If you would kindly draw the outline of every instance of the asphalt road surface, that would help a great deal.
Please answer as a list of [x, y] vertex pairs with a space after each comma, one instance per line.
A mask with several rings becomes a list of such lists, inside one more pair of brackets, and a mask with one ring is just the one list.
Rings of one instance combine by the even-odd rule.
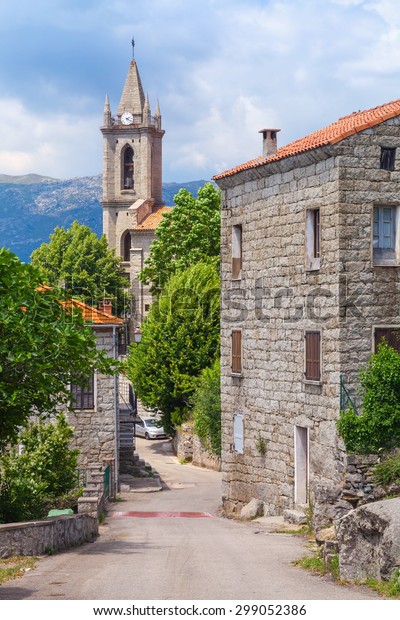
[[[0, 585], [0, 600], [130, 600], [324, 600], [377, 599], [371, 591], [359, 587], [337, 585], [327, 578], [315, 575], [294, 566], [291, 562], [307, 553], [306, 541], [300, 537], [275, 533], [262, 522], [242, 523], [219, 516], [221, 473], [178, 463], [178, 459], [172, 454], [169, 440], [147, 441], [138, 439], [138, 452], [160, 472], [164, 488], [161, 492], [124, 494], [121, 502], [113, 503], [96, 542], [57, 555], [41, 558], [36, 568], [17, 580]], [[116, 516], [115, 513], [135, 513], [130, 516]]]

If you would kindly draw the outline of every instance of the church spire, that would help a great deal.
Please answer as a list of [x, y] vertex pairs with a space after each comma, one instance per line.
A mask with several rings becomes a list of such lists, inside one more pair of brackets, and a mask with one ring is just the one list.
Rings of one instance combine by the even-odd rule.
[[158, 98], [157, 100], [156, 107], [154, 115], [154, 117], [157, 129], [161, 129], [161, 115], [159, 103]]
[[138, 69], [135, 60], [132, 58], [118, 109], [118, 118], [125, 112], [130, 112], [134, 115], [142, 115], [145, 99], [144, 93]]
[[144, 103], [143, 114], [143, 123], [146, 125], [150, 124], [151, 114], [150, 108], [148, 95], [146, 95], [145, 104]]
[[104, 126], [111, 126], [111, 110], [108, 95], [106, 95], [106, 96], [103, 115], [104, 121]]

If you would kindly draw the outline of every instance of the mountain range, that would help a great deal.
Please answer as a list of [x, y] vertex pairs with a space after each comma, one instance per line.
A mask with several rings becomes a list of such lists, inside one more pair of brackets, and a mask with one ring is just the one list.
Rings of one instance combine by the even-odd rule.
[[[62, 180], [34, 174], [15, 176], [0, 174], [0, 247], [5, 246], [13, 252], [24, 262], [29, 262], [32, 251], [49, 240], [49, 236], [57, 226], [67, 228], [76, 220], [81, 224], [88, 225], [99, 237], [102, 232], [102, 208], [99, 201], [102, 193], [102, 175]], [[173, 198], [180, 188], [185, 188], [195, 196], [205, 180], [180, 183], [163, 183], [163, 199], [166, 205], [174, 205]]]

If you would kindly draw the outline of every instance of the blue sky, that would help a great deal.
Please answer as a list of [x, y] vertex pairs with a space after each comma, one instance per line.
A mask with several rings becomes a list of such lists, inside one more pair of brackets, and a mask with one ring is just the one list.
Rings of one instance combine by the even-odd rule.
[[63, 178], [101, 173], [102, 140], [100, 130], [105, 94], [109, 94], [112, 110], [116, 111], [131, 57], [131, 37], [136, 37], [135, 53], [144, 89], [149, 95], [152, 112], [159, 98], [164, 128], [164, 181], [180, 182], [205, 178], [261, 154], [261, 138], [257, 131], [265, 127], [280, 127], [279, 144], [283, 145], [356, 110], [369, 108], [400, 97], [400, 3], [396, 0], [36, 0], [0, 1], [0, 173], [21, 174], [33, 172]]

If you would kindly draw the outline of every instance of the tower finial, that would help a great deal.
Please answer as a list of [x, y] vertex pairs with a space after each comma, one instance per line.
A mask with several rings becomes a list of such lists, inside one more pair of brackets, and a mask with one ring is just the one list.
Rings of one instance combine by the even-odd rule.
[[133, 37], [132, 38], [132, 42], [131, 40], [132, 46], [132, 57], [134, 60], [134, 53], [135, 41]]

